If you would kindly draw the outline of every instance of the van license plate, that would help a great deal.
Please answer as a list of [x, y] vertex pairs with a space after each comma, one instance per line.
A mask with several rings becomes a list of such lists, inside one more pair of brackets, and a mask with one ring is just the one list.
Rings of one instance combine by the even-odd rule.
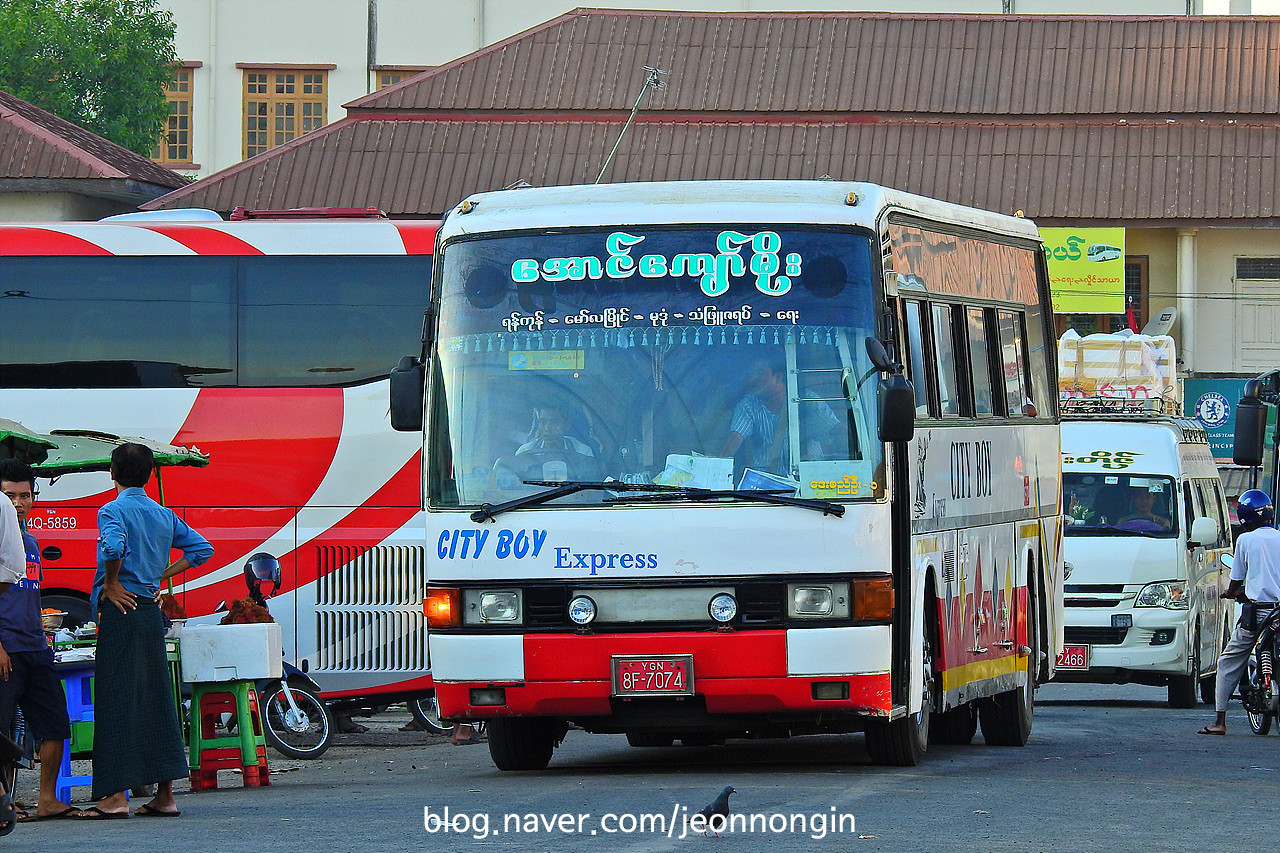
[[612, 692], [614, 696], [693, 696], [693, 655], [672, 656], [617, 656], [612, 658]]
[[1056, 669], [1073, 670], [1080, 670], [1087, 669], [1089, 665], [1089, 659], [1090, 645], [1066, 645], [1057, 658]]

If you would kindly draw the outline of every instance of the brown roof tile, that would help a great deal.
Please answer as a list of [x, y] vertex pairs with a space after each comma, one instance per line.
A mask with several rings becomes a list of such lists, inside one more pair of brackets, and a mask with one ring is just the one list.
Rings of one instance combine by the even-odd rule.
[[151, 208], [210, 207], [377, 206], [397, 216], [438, 216], [471, 192], [500, 188], [522, 179], [538, 185], [593, 182], [641, 87], [644, 64], [669, 70], [668, 87], [650, 93], [605, 180], [820, 177], [866, 180], [997, 211], [1022, 210], [1044, 222], [1193, 222], [1280, 220], [1276, 199], [1280, 126], [1280, 18], [904, 15], [859, 13], [697, 13], [579, 10], [354, 102], [349, 117], [144, 206]]
[[[844, 180], [866, 180], [974, 206], [1008, 212], [1020, 209], [1039, 220], [1238, 220], [1280, 217], [1276, 163], [1280, 161], [1280, 126], [1156, 121], [1122, 123], [901, 121], [865, 122], [673, 122], [642, 119], [632, 126], [605, 179], [611, 181], [735, 178], [800, 179], [829, 175]], [[148, 204], [146, 208], [209, 207], [379, 206], [393, 216], [440, 215], [470, 193], [501, 188], [522, 179], [538, 186], [593, 182], [622, 125], [616, 121], [409, 121], [349, 119], [330, 126], [286, 157], [260, 157]], [[345, 163], [329, 180], [316, 180], [320, 163]]]
[[641, 67], [649, 64], [669, 71], [667, 89], [650, 95], [645, 108], [660, 111], [697, 111], [1025, 116], [1070, 115], [1274, 114], [1280, 106], [1280, 19], [1273, 17], [1163, 17], [900, 15], [881, 13], [687, 13], [582, 9], [346, 105], [354, 112], [394, 110], [428, 111], [629, 110], [644, 79]]

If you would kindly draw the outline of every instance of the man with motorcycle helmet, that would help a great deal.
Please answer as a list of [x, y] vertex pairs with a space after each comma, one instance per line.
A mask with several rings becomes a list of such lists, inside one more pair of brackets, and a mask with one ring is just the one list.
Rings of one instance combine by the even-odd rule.
[[1274, 527], [1275, 509], [1271, 497], [1261, 490], [1251, 489], [1241, 495], [1237, 503], [1237, 514], [1244, 531], [1236, 541], [1229, 585], [1224, 595], [1226, 599], [1239, 598], [1243, 590], [1245, 605], [1229, 642], [1218, 658], [1215, 700], [1216, 715], [1213, 723], [1198, 730], [1198, 734], [1226, 735], [1226, 711], [1229, 700], [1246, 667], [1257, 636], [1255, 612], [1268, 613], [1280, 600], [1280, 531]]

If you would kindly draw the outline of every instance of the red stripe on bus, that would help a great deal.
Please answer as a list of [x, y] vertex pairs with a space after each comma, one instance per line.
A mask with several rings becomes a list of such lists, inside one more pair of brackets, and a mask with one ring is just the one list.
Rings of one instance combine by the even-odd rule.
[[434, 223], [429, 224], [421, 224], [405, 222], [394, 222], [405, 246], [406, 254], [413, 255], [431, 255], [434, 251], [434, 246], [438, 225]]
[[102, 247], [85, 239], [52, 229], [19, 226], [0, 229], [0, 256], [41, 256], [48, 255], [59, 256], [106, 256], [112, 254]]
[[148, 225], [140, 226], [174, 240], [201, 255], [222, 255], [229, 256], [264, 255], [262, 251], [248, 242], [220, 230], [202, 225], [166, 225]]
[[165, 472], [166, 496], [172, 504], [187, 506], [305, 507], [332, 466], [342, 431], [344, 404], [342, 389], [281, 389], [201, 388], [185, 422], [173, 439], [174, 444], [193, 446], [210, 455], [210, 464], [204, 468], [175, 468]]

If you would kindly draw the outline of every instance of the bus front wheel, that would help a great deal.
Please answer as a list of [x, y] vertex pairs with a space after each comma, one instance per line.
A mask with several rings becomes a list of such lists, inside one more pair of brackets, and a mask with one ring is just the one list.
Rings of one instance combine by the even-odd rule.
[[547, 718], [517, 718], [497, 718], [488, 723], [488, 741], [491, 757], [498, 770], [509, 771], [540, 770], [547, 767], [554, 751], [567, 731], [567, 725], [559, 720]]
[[934, 700], [934, 676], [932, 658], [931, 636], [937, 636], [935, 631], [926, 633], [922, 646], [921, 666], [918, 674], [923, 686], [921, 706], [917, 712], [892, 721], [868, 720], [865, 731], [866, 747], [874, 764], [896, 766], [914, 766], [919, 764], [929, 744], [931, 711]]

